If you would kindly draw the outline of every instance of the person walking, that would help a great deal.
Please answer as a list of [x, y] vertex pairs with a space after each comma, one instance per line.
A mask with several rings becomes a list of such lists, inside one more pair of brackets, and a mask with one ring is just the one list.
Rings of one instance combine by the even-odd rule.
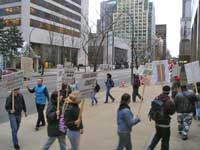
[[49, 102], [49, 96], [47, 88], [44, 84], [43, 86], [43, 79], [41, 78], [39, 78], [37, 82], [37, 85], [32, 89], [31, 90], [27, 84], [27, 88], [30, 93], [35, 93], [35, 98], [36, 106], [38, 114], [38, 117], [35, 129], [37, 131], [40, 129], [38, 128], [46, 125], [45, 121], [44, 114], [43, 112], [46, 104], [46, 98]]
[[118, 130], [119, 142], [117, 148], [117, 150], [124, 150], [122, 149], [126, 148], [126, 150], [132, 150], [131, 133], [132, 127], [141, 121], [140, 120], [138, 117], [134, 117], [134, 116], [129, 105], [131, 100], [131, 96], [128, 94], [126, 93], [122, 95], [120, 105], [117, 111], [117, 120]]
[[172, 95], [171, 93], [172, 97], [173, 101], [174, 100], [176, 95], [177, 95], [178, 92], [180, 88], [181, 84], [180, 82], [181, 78], [177, 76], [175, 76], [174, 79], [171, 90], [172, 90]]
[[106, 88], [106, 99], [104, 103], [108, 103], [108, 98], [109, 96], [112, 100], [113, 103], [115, 100], [115, 98], [110, 94], [110, 90], [114, 87], [114, 81], [112, 79], [112, 75], [108, 73], [107, 76], [107, 81], [105, 82]]
[[100, 87], [97, 81], [96, 81], [94, 89], [91, 96], [91, 100], [92, 100], [91, 104], [93, 107], [94, 103], [98, 104], [98, 102], [95, 96], [96, 96], [96, 92], [97, 94], [100, 90]]
[[178, 93], [175, 98], [175, 103], [177, 115], [178, 125], [178, 129], [179, 133], [182, 137], [183, 140], [187, 140], [188, 138], [188, 134], [190, 126], [192, 122], [193, 117], [193, 113], [195, 110], [195, 102], [197, 101], [197, 97], [196, 96], [193, 92], [189, 92], [186, 85], [182, 85], [181, 88], [181, 92]]
[[65, 124], [67, 127], [67, 135], [71, 144], [71, 150], [79, 150], [80, 140], [80, 134], [83, 134], [83, 125], [82, 120], [79, 116], [80, 110], [79, 105], [81, 101], [82, 100], [77, 99], [78, 93], [77, 91], [73, 92], [72, 92], [66, 100], [67, 106], [65, 110], [64, 116]]
[[61, 86], [60, 94], [62, 95], [63, 99], [66, 99], [69, 95], [69, 93], [70, 95], [72, 91], [71, 90], [70, 86], [66, 83], [62, 83], [62, 88]]
[[154, 118], [155, 124], [155, 128], [156, 132], [149, 146], [148, 145], [148, 150], [154, 150], [154, 149], [160, 140], [161, 140], [161, 150], [169, 150], [170, 132], [170, 123], [171, 117], [169, 117], [175, 113], [175, 105], [173, 101], [171, 101], [169, 95], [170, 91], [170, 87], [168, 86], [164, 86], [162, 90], [163, 92], [159, 96], [155, 98], [154, 102], [158, 103], [159, 104], [163, 104], [159, 106], [162, 108], [160, 110], [163, 112], [160, 112], [160, 115], [156, 115], [156, 118]]
[[132, 97], [132, 101], [135, 102], [136, 102], [136, 98], [138, 95], [139, 99], [143, 100], [142, 96], [139, 94], [139, 88], [141, 84], [140, 80], [139, 75], [133, 74], [132, 89], [133, 87]]
[[[59, 110], [57, 110], [57, 106], [58, 92], [56, 91], [54, 91], [51, 96], [51, 101], [48, 105], [46, 113], [46, 116], [48, 124], [47, 127], [48, 139], [45, 145], [44, 145], [42, 150], [49, 150], [49, 149], [53, 143], [54, 143], [56, 139], [58, 139], [60, 147], [60, 150], [66, 150], [66, 132], [63, 132], [59, 130], [60, 117], [62, 113], [62, 96], [59, 96], [60, 104], [61, 104]], [[56, 117], [59, 116], [59, 118]]]
[[78, 83], [75, 79], [74, 77], [71, 81], [70, 88], [71, 88], [71, 92], [78, 91], [79, 90]]
[[20, 149], [18, 138], [18, 134], [17, 136], [19, 130], [22, 116], [22, 111], [24, 111], [25, 117], [27, 117], [27, 113], [26, 106], [23, 95], [20, 93], [20, 89], [15, 89], [13, 93], [14, 95], [14, 110], [12, 110], [12, 93], [7, 97], [6, 101], [5, 108], [8, 113], [10, 122], [10, 126], [12, 131], [12, 138], [13, 144], [15, 149], [18, 150]]

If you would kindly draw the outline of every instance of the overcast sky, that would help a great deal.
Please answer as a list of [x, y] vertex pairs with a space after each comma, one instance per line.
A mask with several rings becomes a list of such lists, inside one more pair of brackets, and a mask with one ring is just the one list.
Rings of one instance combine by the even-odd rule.
[[[180, 32], [180, 21], [182, 9], [182, 0], [151, 0], [149, 1], [153, 1], [155, 5], [156, 17], [156, 24], [167, 24], [167, 47], [172, 55], [173, 56], [178, 56], [179, 50]], [[89, 6], [89, 14], [90, 24], [94, 26], [94, 23], [96, 23], [96, 21], [99, 17], [100, 3], [101, 2], [106, 0], [89, 0], [90, 5]]]

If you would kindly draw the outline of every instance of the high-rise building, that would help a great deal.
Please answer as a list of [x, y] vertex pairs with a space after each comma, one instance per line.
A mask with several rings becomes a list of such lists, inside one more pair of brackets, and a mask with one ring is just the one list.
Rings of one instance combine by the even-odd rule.
[[132, 38], [133, 37], [134, 37], [133, 42], [134, 40], [134, 47], [138, 52], [143, 52], [147, 50], [148, 40], [148, 0], [118, 0], [117, 3], [117, 7], [116, 12], [115, 12], [113, 17], [114, 25], [114, 35], [120, 38], [130, 40], [131, 42]]
[[156, 35], [159, 39], [160, 36], [163, 40], [163, 50], [162, 59], [166, 59], [167, 44], [167, 25], [165, 24], [159, 24], [161, 25], [156, 25]]
[[108, 29], [108, 30], [112, 30], [113, 16], [113, 14], [116, 10], [116, 6], [117, 0], [109, 0], [101, 2], [100, 11], [100, 20], [97, 20], [97, 31], [104, 31]]
[[[81, 35], [83, 28], [84, 23], [88, 18], [88, 0], [26, 0], [0, 0], [0, 18], [3, 18], [6, 26], [10, 26], [14, 25], [18, 27], [22, 33], [23, 38], [26, 42], [31, 44], [31, 46], [41, 58], [42, 61], [48, 61], [53, 67], [58, 63], [63, 63], [65, 59], [72, 62], [76, 65], [77, 64], [83, 64], [86, 62], [83, 53], [80, 42], [82, 36]], [[77, 58], [82, 56], [83, 59]], [[81, 16], [84, 15], [84, 17]]]
[[182, 5], [182, 10], [181, 27], [181, 39], [180, 43], [179, 52], [180, 59], [187, 57], [190, 57], [191, 53], [191, 43], [190, 45], [191, 41], [191, 20], [192, 16], [191, 5], [191, 0], [183, 0]]
[[155, 30], [155, 7], [153, 2], [149, 2], [149, 6], [148, 19], [148, 49], [147, 49], [151, 57], [150, 59], [156, 59], [154, 58], [155, 54], [155, 41], [156, 37]]

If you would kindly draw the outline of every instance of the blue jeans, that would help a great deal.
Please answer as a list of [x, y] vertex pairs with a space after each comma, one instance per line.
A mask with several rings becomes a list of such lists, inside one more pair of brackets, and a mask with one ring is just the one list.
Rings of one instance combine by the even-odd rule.
[[21, 120], [21, 115], [19, 115], [9, 114], [10, 126], [11, 126], [12, 134], [12, 140], [14, 145], [17, 145], [18, 143], [18, 139], [17, 134], [20, 126]]
[[63, 136], [53, 137], [49, 137], [48, 140], [44, 146], [42, 150], [49, 150], [50, 146], [53, 144], [56, 139], [58, 139], [60, 146], [60, 150], [66, 150], [66, 137], [64, 134]]
[[119, 143], [117, 149], [118, 150], [124, 150], [122, 149], [126, 148], [126, 150], [132, 150], [131, 135], [128, 131], [128, 133], [120, 133], [118, 132], [119, 139]]
[[67, 134], [71, 144], [71, 150], [79, 150], [80, 140], [80, 131], [73, 131], [68, 129], [67, 132]]
[[110, 93], [111, 88], [106, 88], [106, 101], [104, 102], [108, 102], [108, 98], [109, 96], [112, 100], [112, 101], [116, 100], [114, 98]]
[[98, 102], [95, 96], [96, 94], [96, 92], [92, 92], [91, 98], [92, 102], [91, 104], [92, 104], [93, 106], [95, 101], [97, 105]]

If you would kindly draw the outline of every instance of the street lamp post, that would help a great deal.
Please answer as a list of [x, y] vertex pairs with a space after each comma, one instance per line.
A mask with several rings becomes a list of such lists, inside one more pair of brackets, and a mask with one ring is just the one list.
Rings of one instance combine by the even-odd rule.
[[31, 37], [32, 33], [35, 29], [36, 28], [32, 28], [29, 34], [29, 42], [28, 40], [29, 48], [29, 56], [30, 58], [30, 54], [31, 44]]

